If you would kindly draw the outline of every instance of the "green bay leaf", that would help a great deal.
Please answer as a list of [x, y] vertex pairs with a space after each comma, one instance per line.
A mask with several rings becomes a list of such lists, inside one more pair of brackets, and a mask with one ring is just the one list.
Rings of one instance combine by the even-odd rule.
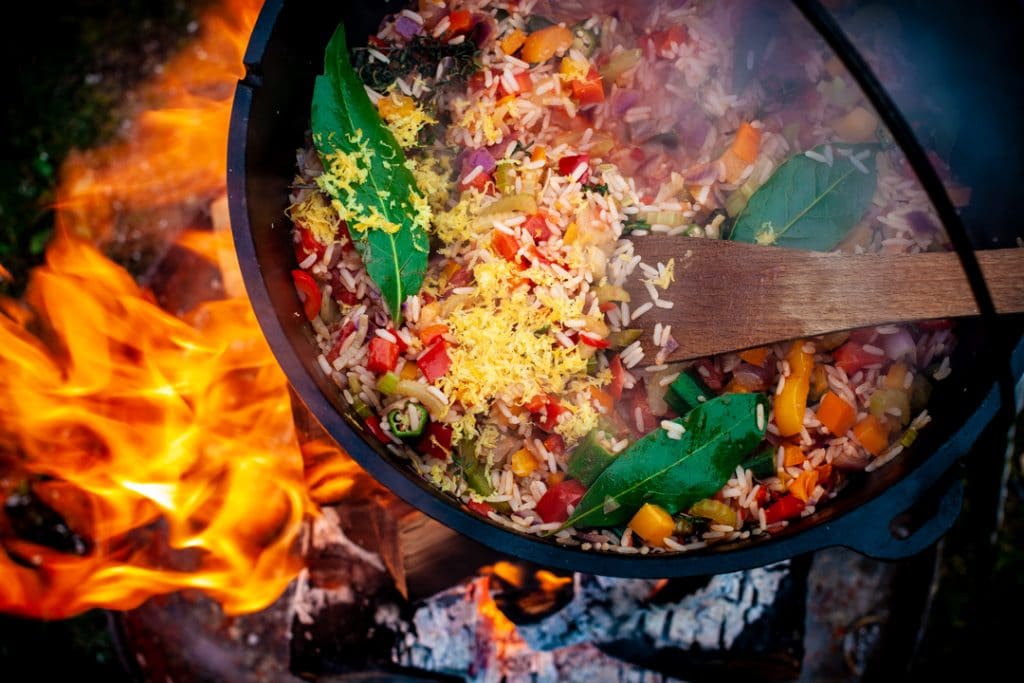
[[[313, 138], [325, 167], [330, 168], [330, 158], [339, 152], [360, 160], [358, 166], [366, 172], [364, 178], [349, 177], [345, 183], [324, 187], [346, 211], [351, 235], [370, 276], [380, 289], [396, 325], [400, 322], [402, 301], [420, 290], [427, 265], [429, 246], [423, 203], [411, 171], [405, 165], [406, 159], [393, 134], [383, 122], [350, 62], [344, 26], [339, 24], [325, 51], [324, 73], [315, 80], [311, 112]], [[396, 227], [397, 231], [386, 231], [377, 227], [360, 228], [360, 219], [369, 215]]]
[[[704, 402], [676, 421], [687, 429], [680, 440], [670, 439], [664, 429], [656, 429], [632, 444], [603, 471], [579, 502], [564, 526], [591, 527], [606, 527], [626, 524], [644, 503], [655, 503], [673, 514], [689, 508], [695, 501], [712, 496], [725, 484], [748, 453], [763, 439], [769, 410], [767, 398], [761, 394], [726, 394]], [[614, 500], [620, 506], [606, 513], [608, 499]], [[761, 419], [757, 419], [760, 405]]]
[[[833, 163], [829, 165], [801, 154], [795, 155], [782, 164], [752, 196], [737, 218], [729, 238], [737, 241], [816, 251], [828, 251], [835, 248], [851, 228], [859, 222], [869, 207], [876, 188], [876, 172], [874, 156], [879, 146], [869, 145], [833, 145]], [[868, 172], [861, 171], [846, 157], [834, 152], [837, 148], [850, 149], [854, 155], [868, 149], [869, 153], [861, 162]], [[824, 146], [819, 146], [813, 151], [824, 156]]]

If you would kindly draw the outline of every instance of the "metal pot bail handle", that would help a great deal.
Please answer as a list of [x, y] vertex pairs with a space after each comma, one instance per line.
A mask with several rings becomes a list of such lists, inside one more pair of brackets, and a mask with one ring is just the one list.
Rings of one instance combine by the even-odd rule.
[[964, 481], [958, 477], [949, 477], [937, 483], [935, 487], [919, 500], [906, 505], [906, 499], [883, 495], [831, 524], [834, 542], [873, 558], [884, 560], [896, 560], [916, 555], [938, 541], [952, 526], [961, 510], [964, 494]]

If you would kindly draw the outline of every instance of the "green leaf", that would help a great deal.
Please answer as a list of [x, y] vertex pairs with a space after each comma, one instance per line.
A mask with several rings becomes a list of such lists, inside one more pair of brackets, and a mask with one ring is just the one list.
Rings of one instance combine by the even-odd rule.
[[[426, 230], [429, 215], [400, 147], [372, 104], [350, 62], [343, 24], [339, 25], [326, 48], [324, 74], [316, 78], [311, 111], [313, 136], [325, 168], [330, 171], [339, 154], [355, 161], [358, 168], [366, 171], [364, 179], [347, 172], [339, 179], [328, 172], [317, 181], [337, 202], [369, 274], [380, 289], [396, 324], [400, 322], [402, 301], [420, 290], [427, 265], [429, 239]], [[395, 231], [365, 225], [371, 219], [398, 227]]]
[[[608, 527], [627, 523], [644, 503], [654, 503], [673, 513], [686, 509], [698, 500], [712, 496], [726, 483], [746, 454], [762, 440], [769, 410], [767, 398], [760, 394], [726, 394], [703, 403], [675, 421], [687, 429], [680, 440], [670, 439], [664, 429], [658, 428], [630, 446], [601, 474], [580, 501], [564, 526], [593, 527]], [[610, 497], [620, 506], [606, 514], [606, 501]], [[760, 404], [761, 418], [757, 415]]]
[[[799, 153], [783, 163], [751, 197], [743, 211], [738, 216], [730, 236], [731, 240], [808, 250], [827, 251], [836, 247], [850, 229], [858, 223], [870, 205], [876, 186], [874, 152], [879, 147], [868, 145], [833, 146], [833, 151], [838, 148], [851, 149], [853, 154], [871, 151], [861, 162], [868, 172], [860, 171], [847, 157], [834, 153], [832, 166]], [[813, 151], [824, 156], [824, 146], [819, 146]]]

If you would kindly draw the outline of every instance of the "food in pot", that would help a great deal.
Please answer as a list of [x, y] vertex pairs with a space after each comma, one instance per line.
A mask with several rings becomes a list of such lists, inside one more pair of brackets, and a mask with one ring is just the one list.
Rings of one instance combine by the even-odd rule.
[[[366, 46], [349, 51], [343, 26], [332, 37], [313, 99], [311, 145], [300, 151], [291, 207], [296, 255], [295, 286], [323, 351], [318, 360], [368, 431], [439, 489], [495, 523], [588, 549], [633, 553], [680, 551], [778, 530], [837, 495], [852, 472], [878, 467], [898, 456], [929, 420], [925, 407], [932, 384], [948, 375], [953, 334], [947, 321], [877, 327], [799, 340], [683, 363], [665, 363], [680, 331], [656, 323], [652, 340], [641, 340], [636, 321], [673, 306], [660, 295], [676, 275], [674, 256], [649, 264], [634, 253], [634, 242], [653, 232], [821, 250], [908, 252], [945, 248], [938, 221], [898, 150], [879, 137], [878, 121], [850, 79], [815, 39], [760, 41], [734, 28], [759, 19], [753, 5], [734, 3], [539, 3], [525, 2], [422, 3], [387, 18]], [[638, 277], [649, 296], [632, 300], [623, 285]], [[758, 69], [757, 62], [774, 50], [778, 61]]]

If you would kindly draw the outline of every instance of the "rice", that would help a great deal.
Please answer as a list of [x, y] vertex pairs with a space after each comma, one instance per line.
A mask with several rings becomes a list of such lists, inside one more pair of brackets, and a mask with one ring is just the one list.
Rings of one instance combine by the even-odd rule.
[[[558, 543], [596, 552], [631, 554], [684, 552], [784, 529], [786, 520], [769, 525], [765, 513], [781, 497], [798, 493], [807, 499], [802, 515], [810, 515], [833, 496], [848, 476], [843, 464], [856, 460], [873, 471], [902, 455], [902, 430], [895, 429], [882, 455], [873, 457], [849, 434], [832, 435], [814, 400], [782, 431], [774, 399], [796, 385], [790, 353], [808, 354], [825, 372], [822, 386], [855, 407], [858, 422], [873, 411], [895, 425], [909, 421], [902, 405], [871, 406], [879, 390], [910, 392], [926, 367], [937, 382], [949, 377], [955, 336], [949, 329], [920, 330], [906, 325], [883, 325], [849, 340], [871, 362], [839, 363], [840, 352], [820, 339], [767, 346], [759, 370], [733, 353], [695, 364], [670, 362], [678, 343], [661, 312], [672, 309], [667, 262], [644, 263], [631, 241], [653, 233], [721, 238], [730, 226], [720, 208], [739, 188], [758, 188], [793, 153], [830, 168], [847, 161], [861, 173], [876, 163], [878, 183], [856, 252], [910, 253], [934, 248], [943, 241], [915, 234], [907, 215], [916, 210], [934, 216], [926, 197], [893, 150], [854, 150], [829, 140], [838, 105], [820, 98], [796, 114], [814, 149], [792, 149], [776, 118], [752, 119], [753, 113], [777, 105], [760, 84], [736, 93], [715, 74], [731, 72], [733, 59], [754, 60], [753, 51], [732, 55], [733, 31], [702, 4], [654, 3], [644, 23], [624, 26], [610, 2], [589, 5], [584, 23], [600, 37], [593, 56], [571, 47], [565, 58], [594, 65], [639, 46], [639, 60], [608, 85], [605, 102], [581, 103], [570, 68], [557, 58], [535, 65], [499, 50], [494, 40], [523, 25], [534, 4], [468, 0], [457, 7], [498, 17], [495, 32], [475, 53], [481, 74], [462, 83], [455, 59], [418, 65], [377, 90], [365, 88], [374, 105], [396, 91], [448, 126], [433, 128], [406, 151], [423, 197], [431, 206], [433, 250], [421, 289], [405, 295], [397, 325], [384, 295], [342, 234], [329, 234], [315, 251], [298, 226], [294, 234], [299, 265], [319, 283], [324, 301], [339, 304], [311, 322], [320, 349], [316, 366], [337, 385], [342, 396], [382, 431], [388, 448], [441, 490], [465, 503], [489, 503], [482, 516], [523, 534], [551, 534]], [[800, 450], [799, 464], [785, 468], [785, 448], [775, 450], [776, 475], [761, 479], [739, 466], [716, 496], [750, 521], [738, 528], [713, 522], [706, 530], [675, 534], [655, 548], [633, 532], [584, 531], [542, 518], [539, 503], [567, 472], [578, 444], [600, 424], [615, 426], [601, 441], [612, 454], [628, 453], [637, 436], [660, 428], [670, 440], [689, 442], [687, 430], [658, 399], [685, 372], [714, 387], [709, 395], [734, 389], [743, 368], [770, 402], [755, 405], [755, 428]], [[410, 429], [451, 429], [453, 442], [470, 439], [482, 473], [472, 486], [454, 459], [407, 446], [391, 432], [387, 415], [397, 410]], [[296, 209], [315, 194], [322, 161], [307, 151], [297, 157], [301, 188], [291, 198], [293, 223], [309, 227], [318, 218]], [[398, 12], [454, 51], [470, 48], [471, 34], [452, 35], [447, 11]], [[732, 169], [722, 156], [746, 122], [761, 135], [755, 161]], [[390, 25], [363, 55], [377, 67], [401, 63], [403, 40]], [[673, 146], [643, 140], [678, 124], [682, 102], [707, 126]], [[885, 352], [891, 335], [912, 334], [916, 352], [897, 371]], [[682, 22], [689, 38], [658, 46], [641, 38]], [[803, 64], [811, 85], [828, 78], [823, 55], [810, 50]], [[404, 380], [401, 393], [378, 392], [383, 366]], [[642, 293], [630, 300], [599, 298], [600, 288], [633, 286]], [[603, 346], [641, 325], [652, 331], [616, 350]], [[447, 367], [436, 377], [425, 374], [442, 349]], [[931, 418], [923, 411], [905, 429], [921, 430]], [[435, 162], [440, 192], [422, 169]], [[618, 98], [631, 91], [640, 95], [624, 109]]]

